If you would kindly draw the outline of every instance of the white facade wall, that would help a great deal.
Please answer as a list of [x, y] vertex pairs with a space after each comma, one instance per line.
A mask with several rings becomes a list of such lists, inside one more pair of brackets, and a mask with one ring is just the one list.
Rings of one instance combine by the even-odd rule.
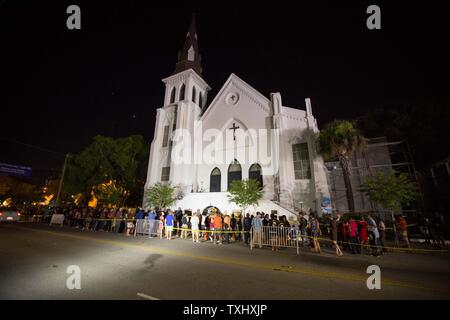
[[[188, 195], [174, 206], [192, 206], [203, 211], [215, 199], [218, 208], [230, 212], [237, 209], [233, 203], [224, 204], [228, 181], [228, 167], [235, 158], [240, 164], [242, 169], [242, 179], [249, 179], [249, 167], [255, 163], [261, 164], [265, 194], [262, 203], [266, 209], [287, 212], [312, 209], [318, 213], [321, 196], [329, 196], [328, 187], [322, 159], [315, 153], [314, 134], [319, 131], [308, 101], [306, 111], [282, 106], [280, 93], [272, 94], [270, 101], [234, 74], [230, 76], [202, 116], [198, 100], [199, 94], [203, 95], [203, 104], [206, 99], [206, 94], [209, 88], [205, 82], [190, 69], [163, 80], [166, 84], [165, 107], [158, 109], [154, 137], [151, 147], [149, 167], [146, 188], [161, 180], [161, 168], [171, 160], [170, 179], [171, 184], [181, 184]], [[312, 179], [304, 180], [295, 180], [293, 162], [292, 143], [308, 142]], [[176, 113], [176, 129], [185, 128], [193, 139], [189, 141], [181, 141], [175, 135], [173, 148], [162, 148], [162, 139], [165, 124], [172, 128]], [[256, 136], [248, 136], [244, 140], [243, 135], [250, 130], [266, 130], [267, 141], [263, 144], [270, 153], [262, 156], [255, 151], [260, 144]], [[215, 166], [221, 170], [221, 193], [210, 193], [210, 175]], [[203, 135], [209, 131], [213, 136], [220, 132], [226, 139], [220, 144], [212, 145]], [[178, 101], [179, 89], [183, 82], [186, 87], [186, 101]], [[181, 154], [192, 160], [188, 163], [174, 164], [173, 160]], [[177, 88], [175, 104], [170, 104], [170, 96], [173, 85]], [[192, 86], [196, 87], [196, 104], [191, 101]], [[236, 140], [233, 140], [233, 123], [240, 128], [236, 130]], [[191, 194], [192, 190], [204, 192]], [[275, 134], [269, 130], [274, 129], [278, 130]], [[173, 150], [178, 150], [175, 158]], [[207, 156], [212, 154], [215, 158]], [[268, 165], [267, 160], [273, 165]]]

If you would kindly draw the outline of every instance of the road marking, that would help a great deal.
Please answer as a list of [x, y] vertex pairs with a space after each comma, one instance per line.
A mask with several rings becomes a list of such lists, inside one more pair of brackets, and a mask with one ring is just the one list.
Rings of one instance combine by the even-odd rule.
[[137, 296], [150, 300], [161, 300], [155, 297], [150, 296], [142, 293], [137, 293]]
[[[256, 261], [226, 259], [218, 257], [195, 255], [190, 253], [173, 250], [151, 247], [140, 244], [136, 244], [114, 240], [100, 239], [87, 236], [63, 233], [51, 231], [27, 228], [26, 230], [48, 234], [56, 236], [95, 242], [109, 245], [129, 248], [153, 253], [157, 253], [185, 257], [217, 263], [239, 266], [255, 269], [262, 269], [274, 271], [287, 271], [293, 273], [298, 273], [325, 278], [330, 278], [340, 280], [349, 280], [364, 283], [367, 279], [365, 275], [354, 274], [341, 272], [331, 272], [297, 267], [289, 268], [284, 268], [277, 265], [255, 262]], [[431, 287], [415, 282], [410, 282], [400, 281], [383, 278], [383, 285], [419, 289], [438, 290], [448, 292], [448, 289]]]

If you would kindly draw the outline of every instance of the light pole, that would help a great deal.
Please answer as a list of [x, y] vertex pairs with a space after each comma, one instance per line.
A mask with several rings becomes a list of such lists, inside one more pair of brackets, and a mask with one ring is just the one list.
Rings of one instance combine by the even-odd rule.
[[65, 174], [67, 163], [67, 159], [68, 161], [69, 154], [66, 154], [63, 167], [61, 176], [58, 188], [57, 196], [56, 201], [56, 205], [59, 206], [60, 204], [60, 196], [62, 189], [63, 182]]

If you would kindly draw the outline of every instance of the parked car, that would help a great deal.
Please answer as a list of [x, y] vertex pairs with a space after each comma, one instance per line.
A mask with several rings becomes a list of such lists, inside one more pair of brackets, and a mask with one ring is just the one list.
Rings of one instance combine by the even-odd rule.
[[17, 210], [14, 208], [0, 208], [0, 222], [8, 222], [12, 223], [17, 222], [21, 219], [21, 213]]

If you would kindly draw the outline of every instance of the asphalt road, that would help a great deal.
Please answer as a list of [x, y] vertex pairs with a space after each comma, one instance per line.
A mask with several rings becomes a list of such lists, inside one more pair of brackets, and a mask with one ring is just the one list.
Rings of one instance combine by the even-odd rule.
[[[379, 258], [366, 255], [336, 257], [329, 249], [318, 255], [303, 250], [298, 256], [292, 248], [274, 252], [269, 249], [259, 249], [251, 250], [240, 243], [219, 246], [211, 243], [193, 243], [188, 240], [175, 239], [171, 241], [148, 238], [141, 236], [135, 238], [113, 233], [83, 231], [66, 227], [25, 224], [0, 225], [0, 299], [214, 299], [227, 300], [252, 299], [450, 299], [450, 254], [423, 254], [391, 253]], [[374, 264], [381, 267], [381, 290], [369, 290], [366, 285], [367, 267]], [[78, 265], [81, 272], [81, 289], [69, 290], [65, 283], [69, 276], [66, 272], [69, 265]]]

